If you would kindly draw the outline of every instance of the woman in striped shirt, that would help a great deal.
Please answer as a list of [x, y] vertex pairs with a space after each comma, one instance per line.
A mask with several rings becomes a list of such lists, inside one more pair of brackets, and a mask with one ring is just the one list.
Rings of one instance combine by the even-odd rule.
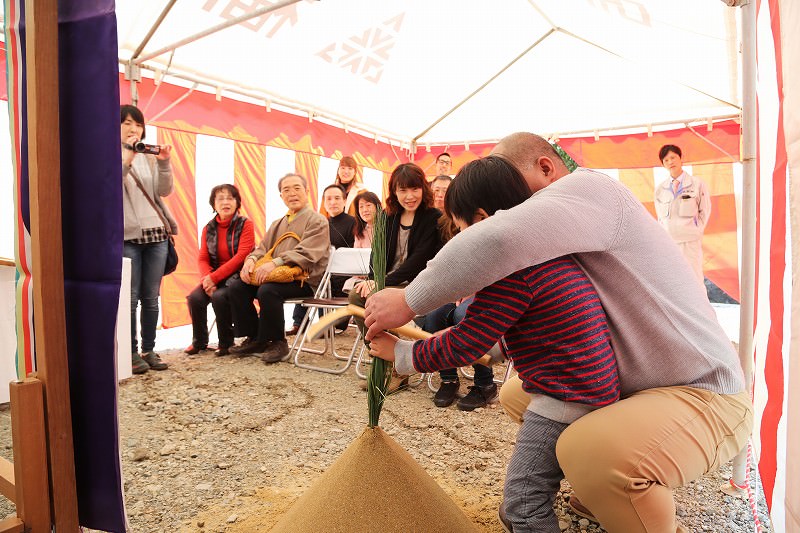
[[[391, 360], [402, 351], [413, 351], [414, 368], [422, 373], [472, 364], [502, 338], [526, 391], [532, 395], [507, 472], [501, 518], [508, 531], [559, 532], [559, 526], [552, 505], [563, 475], [555, 455], [556, 441], [563, 430], [582, 415], [619, 400], [619, 385], [616, 360], [611, 344], [606, 317], [595, 289], [582, 270], [569, 255], [515, 272], [479, 291], [461, 323], [443, 334], [424, 341], [401, 341], [386, 332], [371, 342], [371, 355]], [[530, 196], [528, 187], [516, 168], [500, 157], [491, 156], [465, 165], [446, 192], [445, 211], [463, 231], [500, 210], [516, 206]]]

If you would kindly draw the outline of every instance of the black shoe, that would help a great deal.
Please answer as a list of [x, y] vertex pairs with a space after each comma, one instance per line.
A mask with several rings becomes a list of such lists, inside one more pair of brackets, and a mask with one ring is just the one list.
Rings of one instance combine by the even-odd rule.
[[193, 344], [189, 346], [183, 351], [188, 355], [195, 355], [207, 349], [207, 345], [197, 346], [196, 346]]
[[513, 533], [513, 526], [510, 520], [507, 518], [505, 510], [505, 502], [503, 501], [500, 505], [498, 509], [498, 519], [500, 522], [502, 528], [505, 533]]
[[229, 353], [236, 355], [250, 355], [264, 352], [271, 343], [268, 341], [259, 341], [248, 338], [241, 345], [229, 348]]
[[290, 350], [287, 342], [284, 338], [283, 340], [272, 341], [268, 347], [261, 356], [261, 360], [266, 364], [288, 361]]
[[286, 336], [291, 336], [296, 335], [299, 331], [299, 325], [294, 324], [291, 329], [285, 331]]
[[148, 364], [151, 369], [160, 371], [168, 369], [168, 365], [161, 360], [159, 355], [153, 351], [141, 353], [141, 358]]
[[490, 403], [492, 403], [498, 399], [498, 390], [496, 384], [492, 383], [491, 385], [485, 386], [470, 386], [468, 394], [457, 402], [458, 409], [464, 411], [471, 411], [475, 409], [484, 407]]
[[230, 354], [230, 351], [231, 347], [227, 346], [219, 346], [214, 352], [215, 356], [225, 356]]
[[457, 381], [442, 381], [440, 386], [434, 397], [433, 401], [436, 406], [442, 408], [448, 407], [456, 400], [460, 386], [460, 382], [456, 380]]

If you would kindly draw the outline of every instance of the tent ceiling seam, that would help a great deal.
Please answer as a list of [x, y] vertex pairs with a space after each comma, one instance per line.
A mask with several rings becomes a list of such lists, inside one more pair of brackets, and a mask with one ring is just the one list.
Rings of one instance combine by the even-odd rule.
[[426, 134], [437, 125], [467, 102], [484, 89], [507, 70], [547, 38], [557, 31], [557, 28], [552, 28], [540, 37], [532, 44], [508, 63], [471, 93], [460, 101], [452, 108], [438, 118], [424, 130], [412, 138], [414, 142], [418, 141], [422, 136]]
[[539, 7], [537, 3], [532, 0], [528, 0], [528, 2], [532, 7], [532, 8], [538, 12], [540, 16], [544, 19], [551, 28], [557, 29], [557, 26], [544, 11], [543, 9]]
[[[558, 27], [557, 31], [584, 43], [594, 47], [606, 53], [623, 60], [637, 65], [647, 70], [652, 68], [632, 59], [628, 58], [601, 45], [575, 34], [568, 30]], [[689, 90], [706, 96], [723, 104], [734, 108], [741, 112], [741, 106], [711, 94], [703, 90], [682, 82], [671, 82]]]

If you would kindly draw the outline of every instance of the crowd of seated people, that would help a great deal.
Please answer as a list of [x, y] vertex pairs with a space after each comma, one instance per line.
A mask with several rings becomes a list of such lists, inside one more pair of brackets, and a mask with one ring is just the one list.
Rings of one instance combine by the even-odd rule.
[[[333, 183], [324, 187], [318, 213], [314, 211], [309, 199], [309, 186], [304, 176], [290, 172], [278, 181], [278, 192], [288, 212], [271, 223], [263, 240], [256, 246], [254, 222], [241, 214], [242, 195], [234, 184], [220, 184], [212, 188], [209, 199], [213, 215], [203, 228], [199, 241], [198, 284], [186, 297], [192, 328], [192, 340], [184, 352], [192, 357], [215, 346], [209, 345], [208, 304], [213, 307], [218, 337], [215, 355], [258, 355], [268, 364], [287, 360], [289, 353], [288, 336], [296, 335], [307, 308], [298, 305], [295, 309], [292, 327], [284, 330], [284, 302], [289, 299], [312, 296], [321, 280], [332, 249], [343, 247], [372, 248], [376, 214], [384, 208], [387, 214], [385, 249], [387, 268], [386, 286], [404, 286], [411, 282], [440, 248], [458, 230], [443, 213], [444, 192], [452, 179], [450, 154], [442, 153], [436, 160], [436, 176], [428, 178], [422, 168], [413, 163], [399, 164], [391, 174], [385, 208], [379, 196], [365, 187], [360, 167], [351, 156], [342, 157]], [[374, 281], [364, 276], [340, 277], [331, 279], [332, 296], [346, 296], [361, 305], [374, 289]], [[129, 155], [126, 146], [143, 138], [143, 116], [137, 121], [129, 117], [138, 109], [129, 106], [122, 109], [123, 155]], [[452, 325], [452, 317], [461, 315], [468, 304], [467, 299], [454, 314], [455, 304], [432, 313], [424, 321], [425, 329], [432, 332]], [[442, 403], [439, 396], [453, 396], [452, 383], [458, 390], [458, 379], [455, 369], [442, 372], [443, 389], [434, 402], [442, 407], [453, 402]], [[476, 383], [485, 378], [486, 366], [476, 371]], [[157, 168], [163, 174], [168, 166], [168, 159]], [[337, 326], [344, 330], [347, 321]], [[126, 126], [126, 119], [135, 125]], [[488, 380], [493, 380], [489, 369]]]

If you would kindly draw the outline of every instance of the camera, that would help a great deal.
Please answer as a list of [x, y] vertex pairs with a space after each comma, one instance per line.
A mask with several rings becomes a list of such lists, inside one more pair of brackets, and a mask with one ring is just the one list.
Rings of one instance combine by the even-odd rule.
[[159, 145], [154, 145], [146, 144], [141, 141], [139, 141], [133, 144], [133, 151], [140, 153], [156, 155], [160, 154], [161, 148]]

